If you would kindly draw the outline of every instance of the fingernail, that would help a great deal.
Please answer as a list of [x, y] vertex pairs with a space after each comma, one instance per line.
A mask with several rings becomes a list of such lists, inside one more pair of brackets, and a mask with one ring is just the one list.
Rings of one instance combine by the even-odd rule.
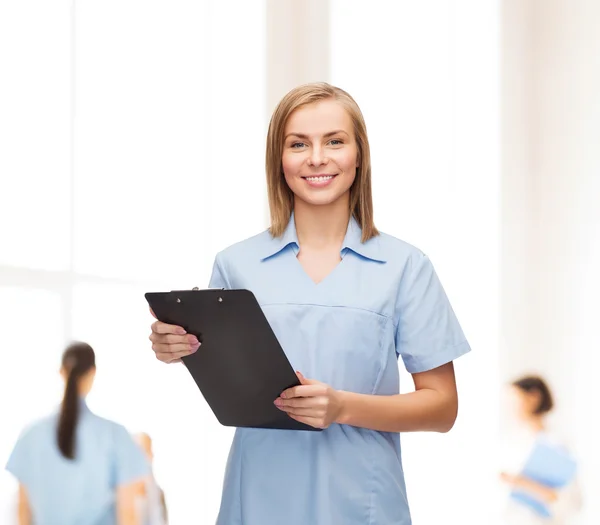
[[198, 339], [193, 335], [189, 335], [188, 338], [189, 343], [193, 345], [198, 343]]
[[275, 405], [279, 407], [280, 405], [281, 407], [281, 401], [280, 399], [276, 399], [274, 402]]
[[187, 333], [183, 328], [180, 327], [175, 331], [179, 334], [183, 335]]
[[285, 392], [284, 392], [282, 393], [281, 393], [280, 397], [283, 398], [287, 397], [286, 396]]
[[197, 345], [190, 345], [190, 351], [193, 353], [197, 351], [200, 345], [199, 344]]

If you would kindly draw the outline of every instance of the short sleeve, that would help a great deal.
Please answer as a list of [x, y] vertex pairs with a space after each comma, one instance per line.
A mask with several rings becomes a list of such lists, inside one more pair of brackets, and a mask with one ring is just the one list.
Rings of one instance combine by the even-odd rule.
[[34, 437], [32, 429], [26, 429], [19, 437], [13, 449], [6, 465], [6, 470], [14, 476], [20, 484], [27, 486], [31, 484], [34, 470], [34, 455], [32, 450]]
[[426, 255], [419, 252], [410, 259], [405, 269], [405, 273], [401, 281], [396, 307], [397, 320], [396, 343], [397, 354], [401, 355], [408, 373], [417, 373], [430, 370], [452, 361], [471, 350], [439, 279], [430, 260]]
[[221, 259], [221, 255], [217, 254], [214, 261], [212, 273], [209, 284], [209, 288], [213, 288], [230, 289]]
[[124, 427], [119, 425], [115, 427], [114, 437], [113, 481], [115, 487], [128, 484], [136, 481], [150, 474], [150, 466], [140, 446], [136, 444], [132, 437]]

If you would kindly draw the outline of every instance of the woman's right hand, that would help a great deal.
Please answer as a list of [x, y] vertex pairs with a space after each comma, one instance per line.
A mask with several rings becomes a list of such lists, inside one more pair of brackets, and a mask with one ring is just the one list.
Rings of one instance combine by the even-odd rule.
[[[198, 350], [200, 344], [195, 335], [189, 334], [181, 327], [164, 323], [157, 320], [150, 326], [152, 331], [149, 338], [152, 343], [152, 348], [158, 360], [167, 363], [180, 362], [182, 357], [192, 354]], [[155, 318], [154, 312], [150, 311]]]

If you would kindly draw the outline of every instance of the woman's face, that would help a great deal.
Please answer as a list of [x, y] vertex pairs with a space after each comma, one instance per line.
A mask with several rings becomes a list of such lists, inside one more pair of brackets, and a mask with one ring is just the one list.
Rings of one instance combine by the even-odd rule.
[[512, 411], [517, 418], [522, 421], [531, 419], [534, 415], [535, 411], [539, 404], [539, 395], [536, 393], [530, 393], [512, 385], [510, 388], [510, 399]]
[[326, 100], [301, 107], [292, 113], [285, 126], [282, 162], [283, 170], [286, 181], [296, 198], [310, 205], [328, 205], [342, 198], [349, 198], [349, 190], [354, 181], [358, 165], [358, 150], [354, 134], [352, 120], [344, 107], [334, 100]]

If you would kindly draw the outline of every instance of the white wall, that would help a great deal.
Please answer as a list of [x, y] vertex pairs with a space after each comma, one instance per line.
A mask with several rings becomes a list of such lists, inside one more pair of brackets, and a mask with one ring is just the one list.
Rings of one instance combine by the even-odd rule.
[[597, 450], [595, 404], [600, 398], [596, 390], [600, 337], [596, 328], [599, 313], [600, 279], [597, 270], [600, 266], [600, 99], [600, 4], [592, 0], [534, 0], [526, 2], [506, 0], [504, 15], [504, 74], [503, 190], [504, 263], [503, 282], [503, 369], [506, 376], [529, 370], [539, 371], [549, 378], [557, 394], [558, 405], [553, 424], [571, 443], [580, 457], [586, 505], [582, 523], [594, 523], [600, 514], [598, 499], [600, 459]]
[[536, 344], [537, 324], [536, 307], [532, 307], [537, 292], [536, 269], [532, 262], [538, 258], [538, 242], [536, 233], [538, 210], [533, 162], [534, 137], [531, 104], [533, 98], [532, 71], [535, 59], [533, 48], [533, 9], [530, 1], [516, 0], [504, 0], [502, 4], [502, 73], [501, 77], [502, 97], [502, 203], [501, 258], [502, 284], [501, 334], [500, 341], [502, 374], [505, 381], [529, 368], [535, 370], [540, 361]]
[[593, 407], [600, 397], [595, 387], [597, 383], [596, 371], [600, 369], [600, 336], [595, 328], [600, 310], [600, 187], [600, 39], [600, 3], [587, 0], [554, 0], [549, 2], [536, 1], [536, 38], [534, 49], [536, 54], [534, 116], [537, 145], [534, 162], [537, 192], [539, 196], [539, 228], [540, 250], [538, 264], [546, 270], [539, 274], [538, 318], [540, 354], [543, 348], [545, 366], [551, 367], [548, 373], [554, 381], [561, 405], [560, 420], [581, 457], [585, 497], [587, 504], [584, 523], [593, 523], [600, 514], [600, 505], [595, 495], [600, 488], [600, 456], [597, 451], [597, 410]]
[[300, 3], [290, 0], [267, 0], [267, 112], [269, 117], [279, 101], [289, 90], [303, 83], [325, 81], [330, 77], [330, 0], [304, 0]]

